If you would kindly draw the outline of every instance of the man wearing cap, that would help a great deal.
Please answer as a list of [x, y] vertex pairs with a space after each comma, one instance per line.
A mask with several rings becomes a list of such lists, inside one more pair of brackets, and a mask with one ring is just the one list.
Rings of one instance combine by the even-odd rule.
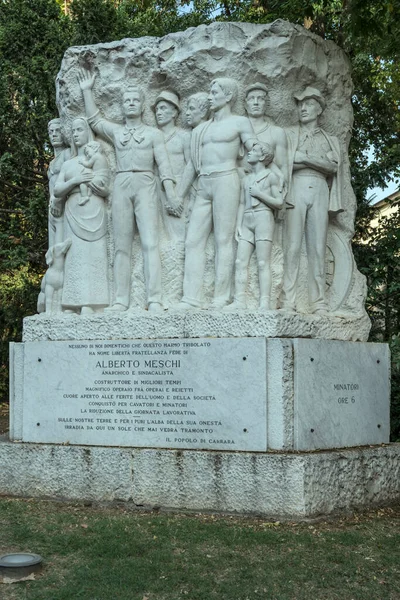
[[297, 104], [300, 126], [287, 130], [289, 140], [290, 160], [293, 167], [293, 172], [288, 197], [289, 208], [286, 212], [285, 238], [284, 242], [285, 256], [282, 301], [282, 309], [292, 311], [296, 310], [296, 295], [303, 233], [305, 237], [308, 264], [308, 281], [309, 303], [311, 312], [317, 314], [326, 314], [328, 307], [326, 297], [325, 257], [329, 217], [343, 211], [342, 200], [342, 191], [343, 179], [341, 165], [341, 152], [339, 139], [325, 132], [319, 125], [319, 118], [325, 107], [325, 101], [320, 91], [316, 88], [308, 87], [302, 93], [295, 96]]
[[[180, 111], [179, 97], [176, 93], [167, 90], [159, 93], [152, 108], [155, 114], [158, 127], [164, 133], [164, 139], [173, 174], [176, 182], [178, 184], [182, 176], [186, 164], [189, 159], [190, 141], [190, 136], [189, 132], [177, 127], [176, 120]], [[171, 216], [168, 212], [167, 201], [162, 208], [162, 214], [165, 226], [170, 239], [183, 243], [185, 238], [187, 204], [186, 198], [183, 207], [182, 218], [176, 219], [175, 211]]]
[[162, 310], [161, 276], [161, 265], [159, 247], [157, 184], [154, 175], [154, 163], [156, 163], [161, 181], [165, 191], [169, 212], [180, 215], [181, 209], [176, 204], [174, 180], [164, 142], [163, 134], [155, 128], [146, 125], [141, 121], [144, 108], [144, 95], [138, 87], [129, 87], [123, 92], [122, 109], [125, 124], [118, 124], [108, 120], [101, 116], [95, 103], [92, 90], [96, 76], [82, 69], [78, 77], [83, 95], [87, 118], [94, 131], [113, 145], [115, 149], [117, 168], [113, 191], [112, 215], [115, 251], [114, 272], [115, 302], [107, 311], [121, 312], [127, 310], [130, 298], [132, 245], [134, 234], [134, 221], [136, 221], [139, 232], [143, 254], [145, 280], [148, 310], [155, 312]]
[[249, 118], [232, 114], [232, 107], [238, 95], [238, 86], [235, 80], [228, 78], [219, 78], [212, 81], [209, 96], [212, 119], [201, 124], [192, 131], [191, 144], [191, 156], [182, 181], [178, 189], [178, 196], [185, 196], [194, 180], [198, 175], [198, 189], [188, 227], [185, 246], [185, 264], [183, 288], [184, 295], [179, 307], [183, 309], [200, 308], [206, 257], [205, 249], [212, 228], [214, 232], [215, 254], [215, 274], [214, 297], [210, 308], [220, 310], [229, 303], [234, 251], [233, 244], [237, 214], [240, 197], [240, 182], [237, 165], [237, 160], [242, 143], [249, 150], [257, 140], [255, 136]]
[[[267, 144], [273, 149], [274, 155], [274, 162], [279, 168], [284, 179], [286, 190], [289, 179], [289, 164], [288, 143], [285, 131], [281, 127], [275, 126], [265, 114], [267, 104], [268, 88], [260, 82], [257, 82], [248, 86], [245, 90], [245, 109], [257, 137], [262, 143]], [[275, 174], [279, 175], [277, 169]], [[274, 165], [271, 165], [272, 170]]]

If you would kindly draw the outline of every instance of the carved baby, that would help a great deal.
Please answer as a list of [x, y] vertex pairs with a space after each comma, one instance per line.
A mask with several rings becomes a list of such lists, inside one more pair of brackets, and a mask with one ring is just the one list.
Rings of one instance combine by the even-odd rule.
[[[84, 148], [84, 158], [79, 158], [79, 162], [85, 169], [89, 170], [96, 169], [96, 162], [99, 162], [102, 150], [99, 142], [89, 142]], [[87, 203], [89, 200], [92, 192], [88, 185], [83, 182], [80, 186], [81, 200], [77, 203], [81, 206]]]

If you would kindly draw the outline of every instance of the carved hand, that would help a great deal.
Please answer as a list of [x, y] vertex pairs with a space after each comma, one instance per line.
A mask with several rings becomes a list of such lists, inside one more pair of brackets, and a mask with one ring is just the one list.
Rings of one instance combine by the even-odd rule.
[[74, 181], [76, 185], [79, 185], [83, 183], [87, 183], [91, 182], [94, 176], [94, 172], [84, 172], [74, 177]]
[[262, 193], [262, 191], [257, 184], [254, 184], [249, 187], [249, 189], [250, 195], [256, 198], [259, 198], [260, 193]]
[[91, 74], [88, 70], [81, 68], [78, 73], [77, 77], [80, 87], [82, 91], [89, 90], [93, 88], [94, 83], [96, 76], [96, 74]]
[[235, 235], [235, 239], [238, 243], [240, 239], [242, 234], [242, 230], [241, 226], [238, 226], [236, 229]]
[[165, 206], [167, 211], [169, 215], [179, 218], [181, 217], [183, 210], [183, 201], [180, 201], [172, 206], [171, 204], [167, 203]]
[[55, 217], [61, 217], [62, 215], [62, 203], [60, 198], [55, 198], [53, 195], [50, 199], [49, 207], [50, 211], [50, 213]]

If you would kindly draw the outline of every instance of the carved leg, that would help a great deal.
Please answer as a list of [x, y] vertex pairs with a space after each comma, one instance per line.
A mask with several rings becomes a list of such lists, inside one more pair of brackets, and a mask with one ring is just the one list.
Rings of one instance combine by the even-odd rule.
[[127, 176], [124, 174], [116, 176], [114, 187], [114, 192], [112, 209], [113, 231], [115, 247], [114, 272], [115, 301], [113, 305], [107, 309], [110, 311], [118, 311], [125, 310], [129, 307], [131, 276], [131, 264], [132, 246], [134, 231], [134, 215], [129, 184], [131, 181], [130, 174]]
[[308, 280], [309, 300], [311, 311], [314, 312], [323, 313], [327, 311], [326, 290], [325, 258], [327, 241], [328, 223], [329, 192], [326, 182], [322, 180], [317, 180], [320, 185], [318, 189], [313, 203], [308, 212], [305, 231], [306, 235], [306, 243], [308, 262]]
[[198, 195], [194, 204], [188, 228], [185, 245], [185, 262], [183, 288], [183, 296], [182, 301], [179, 307], [186, 308], [182, 304], [187, 305], [188, 308], [201, 306], [201, 297], [206, 258], [205, 253], [206, 244], [212, 227], [212, 208], [211, 201]]
[[302, 241], [307, 212], [306, 198], [295, 196], [296, 200], [295, 207], [286, 211], [286, 220], [284, 242], [284, 255], [285, 253], [282, 299], [282, 309], [292, 311], [296, 309], [296, 296]]
[[231, 285], [233, 272], [233, 266], [234, 248], [233, 243], [240, 197], [240, 182], [237, 171], [223, 176], [215, 177], [213, 184], [213, 210], [215, 245], [215, 282], [214, 299], [212, 305], [213, 308], [220, 309], [228, 303], [230, 298]]

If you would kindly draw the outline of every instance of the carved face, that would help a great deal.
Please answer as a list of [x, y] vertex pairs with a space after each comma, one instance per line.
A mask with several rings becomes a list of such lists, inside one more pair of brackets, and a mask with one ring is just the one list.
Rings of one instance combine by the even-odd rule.
[[137, 117], [141, 116], [143, 108], [141, 98], [139, 92], [134, 91], [130, 92], [128, 91], [123, 94], [123, 100], [122, 107], [123, 113], [125, 117]]
[[85, 145], [88, 141], [88, 131], [84, 121], [80, 119], [75, 119], [72, 124], [72, 137], [76, 147], [81, 147]]
[[200, 124], [200, 123], [205, 116], [203, 111], [200, 110], [198, 103], [194, 100], [189, 100], [186, 110], [186, 120], [188, 125], [193, 128]]
[[49, 134], [49, 138], [51, 143], [53, 147], [62, 146], [63, 144], [61, 129], [61, 125], [58, 123], [50, 123], [48, 130]]
[[219, 85], [218, 83], [214, 83], [211, 88], [209, 96], [210, 108], [213, 111], [217, 111], [227, 105], [230, 99], [230, 98], [225, 95], [225, 93]]
[[322, 112], [322, 108], [318, 101], [314, 98], [306, 98], [298, 103], [299, 119], [301, 123], [307, 123], [317, 121], [318, 117]]
[[169, 124], [170, 122], [174, 122], [178, 112], [175, 106], [172, 104], [163, 100], [157, 103], [155, 111], [156, 119], [158, 125], [163, 126]]
[[260, 161], [263, 157], [263, 153], [261, 148], [259, 144], [256, 144], [249, 150], [247, 159], [249, 163], [251, 165], [255, 164]]
[[265, 91], [261, 90], [251, 90], [248, 94], [245, 101], [245, 106], [248, 116], [253, 117], [260, 117], [264, 115], [265, 111], [267, 97]]

